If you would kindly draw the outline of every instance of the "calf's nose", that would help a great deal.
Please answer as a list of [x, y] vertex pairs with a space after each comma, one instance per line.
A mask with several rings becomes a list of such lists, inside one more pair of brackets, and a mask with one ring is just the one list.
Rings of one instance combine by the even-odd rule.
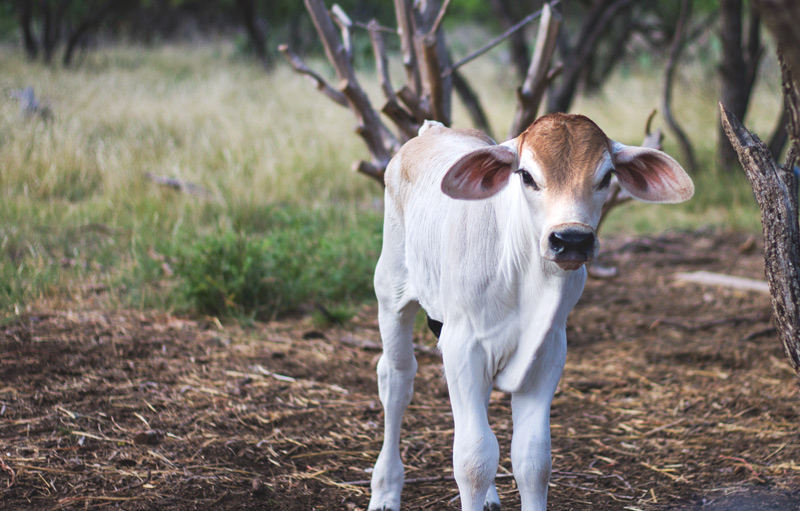
[[595, 238], [594, 233], [571, 229], [552, 232], [549, 237], [550, 248], [556, 255], [569, 252], [573, 252], [584, 255], [588, 255], [594, 250]]

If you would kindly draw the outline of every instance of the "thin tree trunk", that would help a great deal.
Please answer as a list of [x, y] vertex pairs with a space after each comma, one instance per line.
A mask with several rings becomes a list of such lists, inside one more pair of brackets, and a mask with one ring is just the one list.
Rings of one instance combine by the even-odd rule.
[[788, 120], [788, 112], [786, 108], [783, 108], [777, 124], [769, 140], [768, 144], [770, 152], [774, 160], [778, 162], [781, 160], [783, 152], [789, 137], [786, 127]]
[[108, 16], [116, 10], [124, 7], [126, 0], [109, 0], [109, 1], [81, 20], [70, 34], [65, 45], [64, 54], [62, 58], [62, 62], [65, 67], [69, 67], [73, 61], [74, 53], [80, 43], [84, 41], [90, 33], [97, 30]]
[[49, 64], [52, 60], [53, 55], [55, 48], [54, 32], [53, 23], [54, 25], [53, 15], [50, 6], [50, 2], [47, 0], [40, 0], [39, 4], [41, 13], [41, 37], [43, 49], [43, 58], [45, 63]]
[[664, 91], [662, 109], [667, 125], [674, 134], [678, 142], [683, 158], [683, 163], [690, 173], [696, 173], [697, 167], [696, 161], [691, 143], [683, 130], [673, 116], [671, 105], [672, 95], [672, 89], [676, 67], [684, 45], [683, 35], [686, 22], [690, 18], [691, 6], [691, 0], [682, 0], [681, 9], [675, 30], [668, 60], [666, 65]]
[[39, 47], [33, 32], [32, 21], [33, 23], [33, 3], [29, 0], [17, 0], [17, 8], [19, 12], [19, 21], [23, 39], [23, 43], [27, 57], [31, 60], [35, 59], [38, 55]]
[[549, 93], [548, 100], [548, 111], [553, 112], [564, 112], [568, 111], [576, 94], [582, 73], [586, 67], [589, 60], [594, 56], [597, 43], [607, 32], [608, 28], [617, 12], [629, 6], [637, 0], [617, 0], [613, 1], [602, 1], [596, 2], [592, 10], [588, 13], [577, 44], [573, 50], [568, 52], [563, 72], [558, 81], [558, 86]]
[[257, 17], [256, 6], [254, 0], [235, 0], [247, 33], [250, 43], [254, 50], [258, 59], [267, 70], [271, 69], [273, 62], [267, 50], [266, 35], [259, 26]]
[[[721, 85], [720, 99], [727, 110], [738, 119], [744, 119], [748, 106], [753, 86], [757, 75], [756, 71], [761, 50], [758, 17], [753, 13], [749, 32], [749, 40], [744, 45], [743, 36], [743, 0], [720, 0], [720, 34], [722, 45], [722, 60], [720, 65]], [[717, 160], [720, 168], [725, 171], [731, 171], [734, 167], [738, 157], [721, 124], [718, 135]]]

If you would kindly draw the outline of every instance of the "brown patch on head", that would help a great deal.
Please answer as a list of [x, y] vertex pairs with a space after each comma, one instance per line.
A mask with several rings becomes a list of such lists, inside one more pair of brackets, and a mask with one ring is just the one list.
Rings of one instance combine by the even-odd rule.
[[580, 190], [593, 184], [597, 167], [606, 151], [611, 152], [609, 140], [603, 131], [590, 119], [581, 115], [556, 113], [543, 116], [538, 119], [520, 136], [518, 149], [521, 156], [525, 149], [529, 149], [540, 166], [544, 175], [545, 186], [553, 191]]

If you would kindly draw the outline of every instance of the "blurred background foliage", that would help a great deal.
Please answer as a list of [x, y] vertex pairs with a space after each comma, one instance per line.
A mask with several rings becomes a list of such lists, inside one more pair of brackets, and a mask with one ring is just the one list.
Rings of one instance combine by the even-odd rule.
[[[371, 297], [371, 276], [381, 243], [380, 185], [350, 171], [351, 162], [364, 154], [348, 111], [332, 104], [283, 64], [276, 46], [285, 42], [325, 77], [331, 72], [301, 0], [1, 0], [0, 5], [0, 287], [0, 317], [17, 314], [37, 303], [102, 297], [106, 306], [156, 307], [249, 318], [316, 310], [340, 310]], [[786, 145], [779, 76], [769, 39], [761, 35], [758, 15], [746, 0], [693, 0], [683, 36], [683, 51], [675, 81], [673, 108], [695, 149], [697, 197], [686, 205], [657, 209], [638, 204], [623, 207], [604, 224], [604, 231], [631, 234], [704, 225], [758, 232], [760, 225], [751, 190], [734, 163], [719, 155], [716, 106], [728, 86], [741, 103], [736, 114], [773, 143], [778, 156]], [[682, 1], [614, 0], [562, 0], [560, 7], [565, 21], [555, 58], [565, 69], [547, 94], [547, 110], [584, 112], [620, 142], [641, 143], [645, 118], [662, 103], [665, 69], [680, 16]], [[464, 69], [465, 76], [480, 94], [495, 133], [504, 133], [515, 107], [515, 90], [527, 68], [537, 30], [534, 22]], [[537, 0], [453, 0], [443, 25], [454, 60], [463, 57], [543, 5]], [[396, 26], [392, 1], [340, 0], [339, 4], [356, 23], [376, 20], [388, 29]], [[361, 29], [355, 36], [356, 63], [369, 94], [380, 95], [368, 34]], [[168, 176], [200, 188], [201, 196], [156, 185], [149, 175]], [[470, 128], [463, 105], [455, 105], [454, 125]], [[668, 131], [664, 149], [683, 161], [675, 138]], [[397, 72], [398, 38], [385, 37]]]

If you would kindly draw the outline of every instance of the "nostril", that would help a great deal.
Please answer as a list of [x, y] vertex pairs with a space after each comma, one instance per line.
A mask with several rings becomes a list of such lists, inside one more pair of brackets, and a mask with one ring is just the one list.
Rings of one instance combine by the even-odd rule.
[[565, 231], [557, 231], [550, 234], [549, 239], [551, 249], [557, 254], [567, 251], [573, 251], [585, 254], [589, 253], [594, 247], [594, 234], [590, 232], [567, 230]]

